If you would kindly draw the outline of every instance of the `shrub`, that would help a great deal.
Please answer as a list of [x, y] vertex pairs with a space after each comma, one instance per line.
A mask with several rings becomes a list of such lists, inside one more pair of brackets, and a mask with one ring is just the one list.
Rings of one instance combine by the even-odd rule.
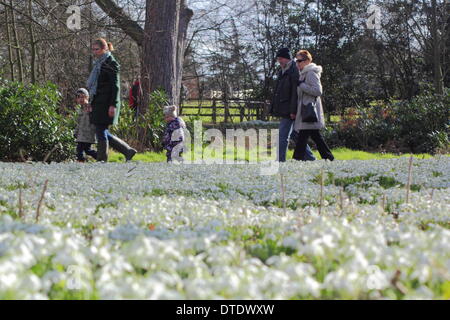
[[448, 144], [448, 129], [449, 117], [450, 95], [450, 88], [447, 88], [443, 96], [436, 95], [429, 91], [425, 95], [418, 96], [410, 102], [402, 102], [398, 103], [393, 106], [393, 117], [395, 128], [395, 133], [399, 138], [401, 144], [408, 147], [413, 153], [425, 153], [423, 152], [435, 153], [437, 149], [447, 148]]
[[130, 108], [126, 105], [122, 107], [119, 123], [115, 126], [111, 127], [111, 132], [116, 135], [125, 140], [131, 145], [141, 150], [149, 149], [153, 151], [162, 151], [162, 139], [166, 124], [164, 120], [163, 107], [168, 104], [166, 94], [162, 91], [155, 91], [151, 93], [149, 107], [147, 111], [144, 115], [135, 116], [135, 110]]
[[358, 116], [346, 117], [337, 125], [325, 131], [325, 140], [333, 147], [343, 146], [354, 149], [394, 151], [420, 153], [429, 153], [433, 154], [440, 151], [448, 151], [449, 143], [448, 132], [449, 120], [450, 88], [446, 88], [444, 95], [437, 95], [430, 91], [416, 97], [410, 101], [392, 102], [385, 105], [378, 105], [359, 109]]
[[49, 154], [48, 161], [63, 161], [74, 155], [75, 144], [72, 133], [75, 125], [74, 116], [64, 117], [57, 112], [59, 106], [60, 94], [54, 84], [48, 83], [44, 85], [25, 85], [19, 82], [12, 82], [0, 79], [0, 160], [7, 161], [19, 161], [25, 159], [29, 159], [42, 162]]

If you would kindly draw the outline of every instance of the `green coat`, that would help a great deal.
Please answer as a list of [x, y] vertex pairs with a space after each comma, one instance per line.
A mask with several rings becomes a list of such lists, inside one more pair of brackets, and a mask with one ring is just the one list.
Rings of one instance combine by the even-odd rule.
[[[98, 125], [106, 125], [117, 124], [120, 112], [121, 103], [120, 98], [120, 66], [112, 55], [105, 60], [105, 61], [101, 66], [101, 70], [98, 79], [97, 91], [92, 101], [91, 123]], [[108, 110], [110, 106], [115, 106], [116, 110], [114, 119], [108, 116]]]

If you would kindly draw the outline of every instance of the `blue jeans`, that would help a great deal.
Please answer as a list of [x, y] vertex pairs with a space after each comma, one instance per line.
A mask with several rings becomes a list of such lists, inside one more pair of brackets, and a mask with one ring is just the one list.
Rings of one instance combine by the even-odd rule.
[[96, 134], [97, 138], [100, 142], [101, 139], [103, 141], [110, 140], [112, 137], [108, 130], [109, 125], [95, 125], [96, 130]]
[[[289, 140], [292, 134], [295, 141], [297, 140], [295, 135], [297, 134], [293, 130], [293, 124], [296, 121], [288, 118], [282, 118], [280, 122], [279, 129], [279, 133], [278, 156], [278, 161], [282, 162], [286, 162], [286, 155], [288, 147]], [[316, 160], [308, 144], [306, 147], [306, 153], [305, 160], [312, 161]]]

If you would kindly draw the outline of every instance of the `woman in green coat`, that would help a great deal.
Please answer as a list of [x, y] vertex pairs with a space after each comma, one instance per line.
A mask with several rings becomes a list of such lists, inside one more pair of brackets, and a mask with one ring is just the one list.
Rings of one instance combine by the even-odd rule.
[[107, 43], [105, 39], [100, 38], [93, 42], [92, 49], [96, 59], [94, 66], [87, 82], [87, 86], [90, 94], [91, 114], [91, 123], [95, 125], [98, 144], [97, 151], [98, 153], [97, 160], [107, 162], [108, 158], [108, 149], [110, 146], [123, 154], [128, 162], [136, 154], [136, 150], [132, 148], [126, 143], [109, 132], [108, 129], [110, 125], [117, 124], [120, 112], [120, 66], [111, 53], [113, 51], [113, 47], [111, 43]]

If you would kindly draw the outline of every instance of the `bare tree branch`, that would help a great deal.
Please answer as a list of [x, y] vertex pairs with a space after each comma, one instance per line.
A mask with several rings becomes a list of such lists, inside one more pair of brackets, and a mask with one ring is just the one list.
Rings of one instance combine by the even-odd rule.
[[96, 4], [109, 16], [115, 21], [122, 30], [140, 46], [142, 47], [144, 30], [142, 28], [137, 22], [133, 20], [125, 13], [123, 9], [118, 6], [113, 0], [95, 0]]

